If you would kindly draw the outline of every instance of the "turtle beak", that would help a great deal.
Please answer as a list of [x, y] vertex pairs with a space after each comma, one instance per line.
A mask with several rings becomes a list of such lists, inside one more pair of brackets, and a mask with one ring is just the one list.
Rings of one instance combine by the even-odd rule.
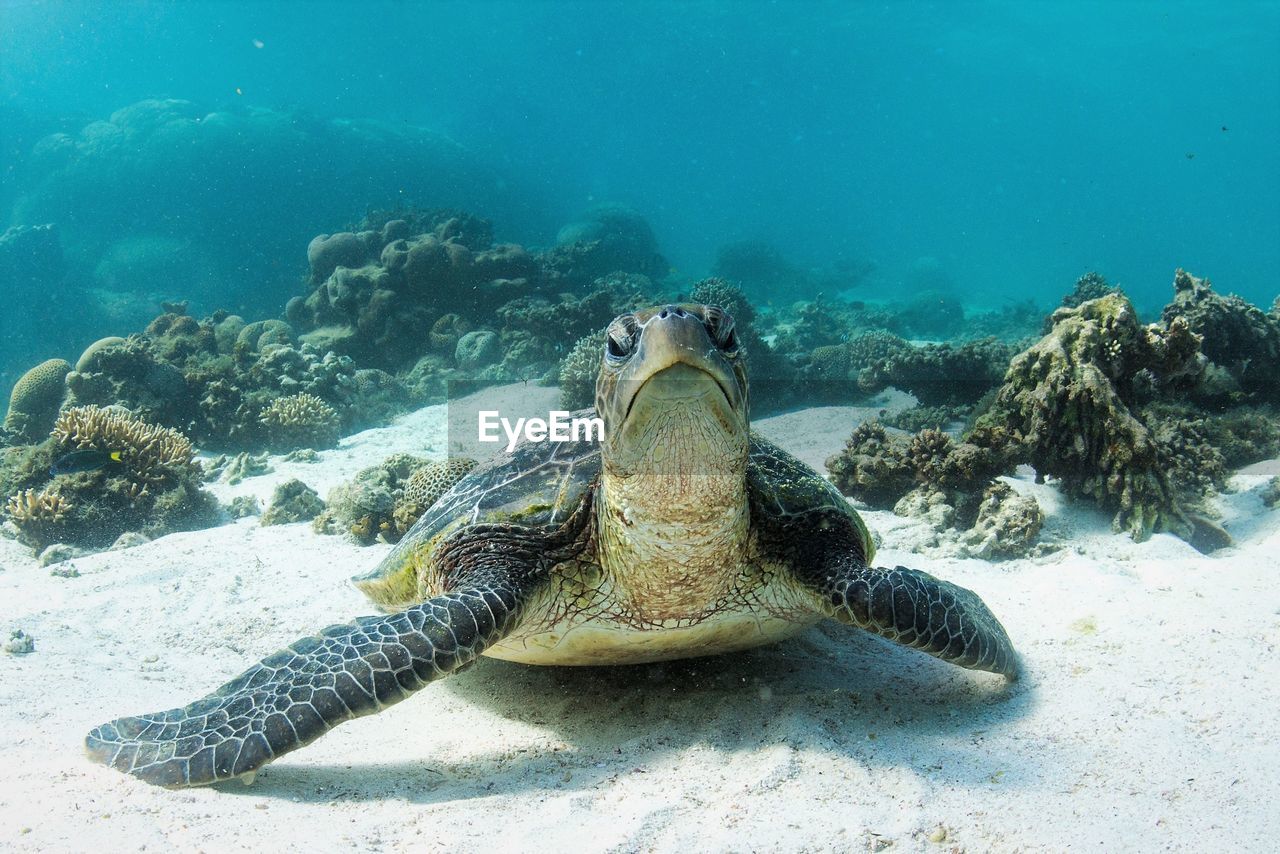
[[745, 393], [732, 364], [712, 339], [702, 318], [680, 306], [668, 305], [656, 311], [641, 327], [635, 353], [618, 376], [615, 411], [622, 416], [620, 423], [625, 423], [642, 391], [670, 400], [685, 397], [691, 399], [705, 395], [708, 380], [713, 381], [723, 396], [722, 406], [742, 418], [745, 413]]

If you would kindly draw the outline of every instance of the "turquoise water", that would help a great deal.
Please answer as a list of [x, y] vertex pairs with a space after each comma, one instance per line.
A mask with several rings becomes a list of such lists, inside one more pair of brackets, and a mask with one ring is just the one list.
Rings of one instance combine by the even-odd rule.
[[[1173, 270], [1181, 265], [1265, 307], [1280, 287], [1280, 6], [1274, 3], [608, 3], [9, 3], [0, 9], [0, 140], [7, 166], [0, 175], [0, 225], [57, 224], [69, 274], [108, 292], [150, 289], [147, 297], [191, 300], [194, 312], [224, 308], [255, 316], [272, 316], [297, 289], [310, 236], [342, 229], [370, 209], [410, 204], [460, 207], [492, 220], [498, 238], [543, 247], [581, 211], [599, 203], [624, 203], [646, 218], [677, 277], [705, 276], [725, 243], [764, 240], [797, 268], [871, 271], [847, 280], [852, 298], [872, 299], [948, 287], [976, 307], [1029, 298], [1048, 308], [1088, 269], [1122, 284], [1140, 308], [1152, 313], [1169, 298]], [[180, 135], [145, 130], [74, 169], [38, 143], [53, 132], [77, 133], [148, 97], [186, 100], [190, 116], [232, 116]], [[44, 286], [17, 301], [52, 299]], [[26, 330], [11, 317], [9, 336]]]

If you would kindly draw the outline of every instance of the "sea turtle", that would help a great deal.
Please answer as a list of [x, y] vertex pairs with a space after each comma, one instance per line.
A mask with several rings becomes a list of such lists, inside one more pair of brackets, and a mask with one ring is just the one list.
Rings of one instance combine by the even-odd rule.
[[365, 617], [297, 641], [196, 702], [170, 711], [118, 719], [93, 729], [85, 741], [90, 757], [155, 784], [186, 787], [253, 775], [258, 768], [352, 718], [380, 710], [485, 655], [532, 664], [578, 665], [639, 663], [726, 652], [782, 640], [825, 618], [837, 619], [963, 667], [1017, 678], [1018, 658], [1002, 626], [975, 593], [914, 569], [873, 567], [873, 542], [858, 515], [827, 481], [768, 441], [749, 433], [747, 377], [732, 318], [717, 306], [669, 305], [620, 316], [608, 327], [595, 401], [605, 431], [600, 441], [527, 443], [468, 474], [434, 504], [376, 569], [353, 580], [389, 615]]

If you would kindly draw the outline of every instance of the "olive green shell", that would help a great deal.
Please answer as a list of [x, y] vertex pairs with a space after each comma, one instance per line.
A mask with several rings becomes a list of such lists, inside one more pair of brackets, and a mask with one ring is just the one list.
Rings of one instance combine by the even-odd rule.
[[[422, 600], [425, 591], [419, 589], [419, 568], [429, 565], [432, 552], [445, 537], [464, 526], [482, 523], [513, 523], [537, 529], [552, 529], [563, 523], [589, 494], [601, 471], [600, 445], [594, 441], [524, 443], [470, 472], [430, 508], [376, 568], [351, 580], [377, 604], [388, 611], [403, 609]], [[753, 434], [747, 473], [754, 511], [787, 518], [827, 507], [852, 517], [861, 532], [867, 561], [874, 556], [874, 547], [864, 523], [830, 482], [767, 440]]]
[[389, 610], [398, 610], [421, 601], [422, 591], [418, 590], [417, 569], [427, 563], [433, 550], [444, 537], [463, 526], [481, 523], [513, 523], [535, 528], [557, 528], [579, 506], [600, 473], [600, 445], [594, 441], [521, 443], [509, 453], [500, 455], [466, 475], [430, 507], [377, 567], [351, 580], [377, 604]]

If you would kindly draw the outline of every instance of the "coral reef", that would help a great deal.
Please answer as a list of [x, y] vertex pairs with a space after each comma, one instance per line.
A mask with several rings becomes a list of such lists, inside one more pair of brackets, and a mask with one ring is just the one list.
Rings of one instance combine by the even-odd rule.
[[1018, 351], [1017, 346], [990, 338], [959, 344], [927, 344], [919, 347], [897, 346], [887, 342], [883, 354], [877, 358], [849, 360], [854, 367], [863, 362], [856, 378], [863, 391], [870, 393], [892, 386], [911, 393], [922, 406], [952, 406], [976, 403], [983, 395], [1000, 384], [1011, 361]]
[[915, 486], [916, 480], [914, 468], [907, 458], [909, 446], [906, 439], [896, 434], [889, 434], [878, 421], [868, 421], [855, 427], [842, 452], [829, 458], [826, 463], [832, 481], [841, 493], [878, 508], [890, 507]]
[[655, 278], [665, 277], [670, 267], [658, 251], [657, 241], [648, 223], [635, 211], [619, 205], [604, 205], [589, 211], [578, 220], [563, 227], [557, 235], [556, 246], [540, 255], [539, 261], [549, 279], [558, 283], [556, 287], [582, 285], [616, 272], [632, 273]]
[[1182, 320], [1191, 332], [1202, 339], [1201, 352], [1230, 378], [1230, 390], [1250, 398], [1280, 402], [1280, 322], [1237, 296], [1221, 296], [1214, 291], [1209, 279], [1200, 279], [1179, 268], [1175, 273], [1173, 301], [1164, 308], [1162, 317], [1167, 325]]
[[826, 269], [820, 269], [798, 265], [787, 259], [779, 248], [764, 240], [744, 240], [720, 246], [711, 272], [715, 277], [737, 282], [761, 303], [785, 303], [791, 300], [810, 297], [822, 292], [839, 292], [860, 285], [876, 266], [865, 258], [841, 259]]
[[1179, 387], [1197, 374], [1199, 341], [1180, 321], [1164, 327], [1142, 327], [1132, 306], [1123, 295], [1116, 293], [1054, 312], [1052, 332], [1014, 359], [990, 409], [978, 420], [973, 441], [1008, 448], [1035, 467], [1039, 474], [1060, 478], [1066, 494], [1090, 498], [1115, 513], [1114, 525], [1140, 540], [1157, 530], [1169, 530], [1189, 540], [1195, 526], [1187, 511], [1190, 496], [1182, 495], [1172, 477], [1171, 453], [1136, 416], [1133, 409], [1141, 392]]
[[690, 297], [691, 302], [707, 305], [718, 305], [734, 317], [736, 327], [751, 328], [756, 320], [756, 312], [745, 293], [738, 287], [721, 277], [711, 277], [699, 281], [691, 288]]
[[917, 338], [944, 340], [954, 337], [962, 332], [966, 322], [964, 306], [956, 295], [946, 290], [926, 290], [911, 298], [896, 311], [897, 322], [905, 333]]
[[1262, 499], [1266, 507], [1274, 508], [1280, 505], [1280, 476], [1276, 476], [1271, 479], [1263, 490], [1262, 495]]
[[1044, 312], [1034, 300], [1012, 301], [995, 310], [975, 312], [967, 315], [959, 337], [966, 339], [996, 338], [1005, 341], [1024, 342], [1028, 344], [1043, 333]]
[[596, 384], [606, 337], [603, 332], [597, 332], [580, 339], [573, 347], [561, 363], [558, 378], [560, 390], [560, 404], [565, 410], [574, 411], [587, 408], [593, 405]]
[[857, 425], [843, 451], [826, 461], [833, 482], [841, 492], [879, 509], [892, 508], [896, 514], [925, 520], [938, 532], [952, 530], [966, 553], [989, 558], [1022, 557], [1036, 543], [1043, 518], [1035, 499], [1015, 495], [1007, 485], [994, 479], [1011, 468], [1010, 459], [997, 450], [959, 441], [936, 429], [924, 429], [914, 435], [890, 433], [877, 420]]
[[364, 366], [391, 369], [407, 366], [423, 354], [425, 341], [441, 342], [434, 325], [449, 311], [462, 316], [490, 316], [503, 304], [531, 292], [539, 273], [538, 264], [521, 247], [510, 244], [491, 245], [492, 230], [484, 221], [448, 212], [418, 216], [412, 224], [428, 230], [406, 235], [412, 226], [408, 220], [390, 220], [380, 229], [323, 236], [312, 243], [312, 280], [318, 284], [308, 297], [289, 301], [285, 315], [308, 330], [302, 338], [317, 346], [357, 359]]
[[194, 448], [189, 440], [178, 431], [147, 423], [124, 412], [92, 406], [70, 408], [59, 414], [51, 435], [63, 449], [93, 449], [117, 455], [120, 466], [130, 477], [140, 482], [155, 484], [178, 481], [197, 475], [200, 469], [194, 462]]
[[303, 448], [323, 449], [336, 446], [339, 436], [340, 419], [337, 412], [320, 398], [307, 392], [301, 392], [272, 400], [264, 409], [260, 419], [267, 429], [265, 439], [273, 451], [282, 452]]
[[230, 485], [240, 484], [244, 479], [262, 475], [272, 471], [268, 453], [255, 454], [242, 452], [233, 456], [220, 455], [207, 463], [205, 469], [205, 480], [219, 479]]
[[957, 422], [964, 422], [969, 416], [973, 408], [966, 405], [938, 405], [936, 406], [916, 406], [884, 416], [881, 420], [885, 425], [914, 433], [929, 428], [942, 430]]
[[420, 517], [442, 496], [467, 474], [475, 468], [478, 462], [473, 459], [460, 457], [430, 463], [417, 469], [404, 484], [401, 495], [393, 511], [396, 530], [402, 535], [408, 532]]
[[405, 488], [414, 472], [429, 464], [426, 460], [406, 454], [395, 454], [381, 464], [360, 471], [353, 480], [335, 487], [327, 497], [326, 510], [316, 517], [313, 524], [318, 533], [347, 534], [357, 542], [368, 545], [376, 541], [397, 542], [408, 529], [397, 522], [395, 512], [398, 504], [403, 500]]
[[318, 516], [326, 508], [316, 491], [300, 480], [291, 479], [278, 485], [274, 490], [267, 508], [261, 516], [260, 524], [265, 526], [292, 523], [311, 520]]
[[[51, 436], [39, 445], [8, 448], [0, 465], [0, 486], [10, 497], [8, 509], [13, 532], [38, 551], [55, 542], [86, 549], [104, 549], [126, 531], [139, 532], [149, 537], [218, 524], [221, 516], [216, 501], [199, 486], [202, 473], [189, 440], [178, 431], [148, 423], [121, 410], [75, 406], [60, 413]], [[51, 476], [50, 468], [54, 459], [75, 450], [103, 451], [101, 464]]]
[[177, 303], [150, 323], [146, 332], [121, 339], [97, 341], [79, 358], [78, 369], [67, 376], [68, 405], [123, 406], [148, 421], [183, 430], [207, 448], [235, 451], [273, 446], [280, 438], [275, 420], [289, 404], [277, 404], [278, 400], [304, 393], [317, 397], [337, 414], [337, 431], [350, 431], [383, 422], [412, 403], [404, 386], [388, 373], [375, 369], [356, 369], [351, 359], [331, 352], [321, 353], [309, 344], [296, 344], [292, 328], [284, 321], [270, 320], [245, 324], [241, 318], [221, 312], [199, 321], [185, 314], [186, 307]]
[[805, 389], [796, 365], [777, 349], [766, 342], [758, 328], [759, 316], [746, 296], [739, 287], [719, 278], [702, 279], [691, 287], [690, 301], [707, 305], [717, 305], [726, 310], [734, 319], [734, 332], [751, 378], [751, 404], [753, 413], [763, 413], [793, 405], [804, 394]]
[[37, 441], [45, 436], [51, 428], [65, 394], [65, 380], [72, 369], [71, 365], [63, 359], [50, 359], [30, 369], [20, 377], [11, 392], [9, 404], [3, 428], [21, 440]]
[[91, 406], [69, 408], [60, 414], [52, 430], [52, 436], [63, 449], [93, 449], [118, 455], [118, 462], [125, 473], [136, 481], [149, 484], [172, 483], [198, 476], [201, 472], [194, 460], [194, 448], [189, 440], [178, 431], [147, 423], [120, 411]]
[[1044, 518], [1043, 512], [1033, 497], [1016, 494], [1006, 483], [996, 481], [988, 486], [984, 492], [972, 528], [961, 537], [967, 547], [967, 551], [971, 556], [990, 559], [1014, 558], [1026, 555], [1038, 541]]
[[52, 543], [60, 541], [66, 531], [68, 517], [72, 509], [72, 504], [56, 491], [27, 489], [9, 498], [5, 510], [8, 520], [13, 523], [21, 540], [39, 552]]
[[1091, 270], [1080, 276], [1075, 283], [1071, 292], [1063, 297], [1060, 307], [1075, 308], [1086, 302], [1116, 293], [1123, 293], [1119, 287], [1109, 284], [1104, 276]]
[[15, 222], [60, 222], [71, 266], [92, 272], [92, 285], [115, 295], [131, 291], [147, 296], [199, 295], [211, 305], [238, 305], [256, 314], [275, 313], [297, 286], [293, 264], [274, 261], [296, 257], [311, 237], [348, 217], [352, 199], [431, 198], [442, 204], [469, 203], [513, 221], [530, 220], [526, 199], [466, 149], [438, 133], [404, 124], [361, 120], [320, 120], [304, 111], [290, 112], [244, 106], [214, 109], [187, 101], [155, 99], [128, 105], [69, 133], [56, 133], [39, 140], [9, 184], [15, 202], [4, 219]]

